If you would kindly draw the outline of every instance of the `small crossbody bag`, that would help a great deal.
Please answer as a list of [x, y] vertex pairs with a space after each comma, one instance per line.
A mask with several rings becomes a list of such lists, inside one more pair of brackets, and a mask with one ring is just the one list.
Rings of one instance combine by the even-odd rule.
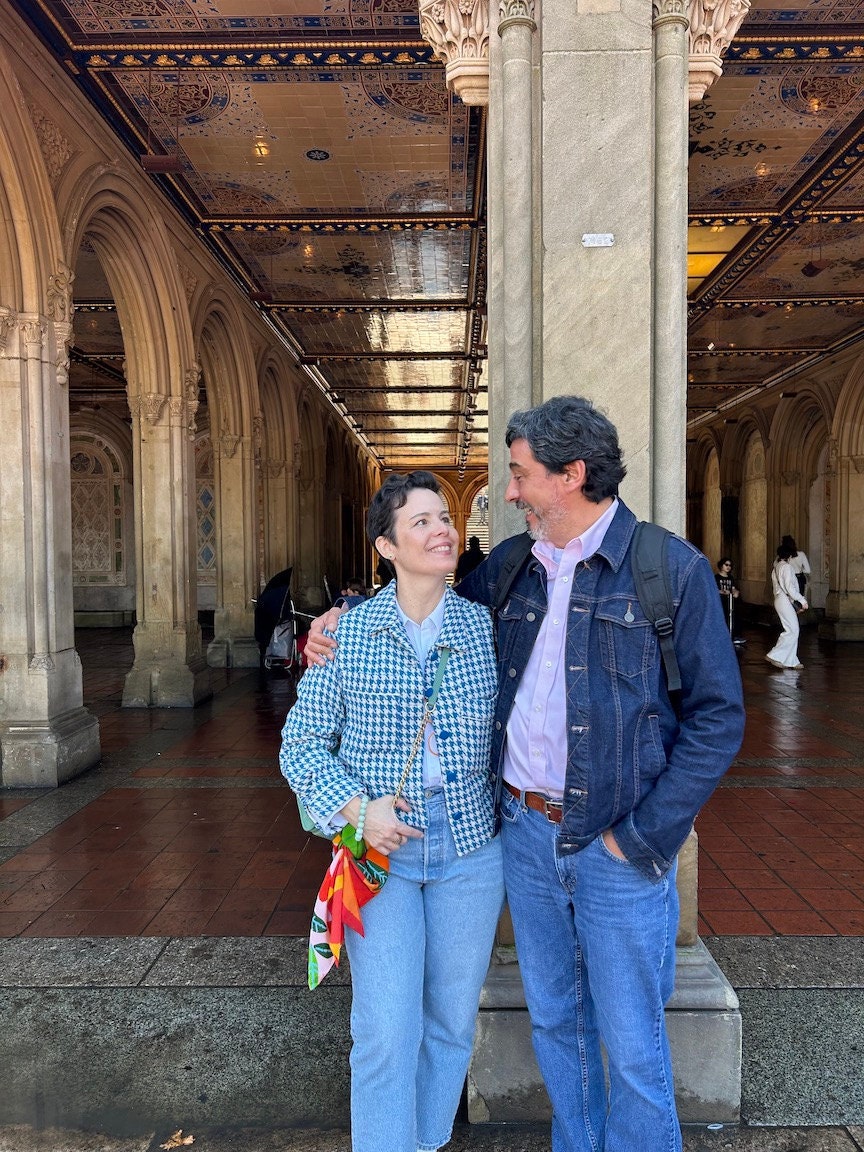
[[[400, 797], [410, 775], [411, 770], [424, 737], [426, 727], [430, 723], [451, 650], [446, 646], [441, 646], [439, 661], [431, 690], [425, 704], [424, 713], [404, 768], [394, 793], [394, 803]], [[306, 832], [328, 839], [332, 839], [331, 835], [321, 830], [301, 799], [296, 796], [301, 825]]]

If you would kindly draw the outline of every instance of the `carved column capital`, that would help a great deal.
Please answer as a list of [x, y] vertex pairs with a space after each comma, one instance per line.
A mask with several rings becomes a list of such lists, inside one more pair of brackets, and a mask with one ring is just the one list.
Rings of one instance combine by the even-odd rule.
[[446, 84], [466, 105], [489, 105], [489, 49], [488, 8], [487, 0], [420, 0], [419, 7], [421, 34], [432, 47], [435, 55], [445, 66]]
[[235, 456], [237, 448], [241, 440], [240, 436], [229, 432], [225, 429], [221, 434], [217, 442], [216, 441], [221, 458], [231, 459]]
[[45, 325], [41, 320], [32, 317], [21, 320], [20, 326], [21, 336], [25, 345], [41, 348], [45, 334]]
[[688, 0], [688, 11], [690, 26], [689, 91], [689, 103], [695, 103], [703, 98], [708, 89], [722, 72], [722, 55], [731, 43], [751, 5], [749, 0]]
[[282, 475], [285, 468], [285, 461], [278, 459], [267, 459], [262, 462], [262, 471], [269, 479], [276, 479]]
[[157, 393], [148, 393], [129, 397], [129, 406], [133, 415], [145, 419], [152, 427], [160, 422], [167, 399], [164, 395]]
[[653, 0], [652, 8], [653, 16], [653, 23], [655, 27], [659, 24], [671, 22], [679, 23], [688, 26], [688, 0]]
[[534, 16], [535, 9], [533, 0], [500, 0], [499, 7], [499, 23], [498, 28], [499, 36], [511, 23], [520, 23], [530, 25], [532, 32], [536, 27]]

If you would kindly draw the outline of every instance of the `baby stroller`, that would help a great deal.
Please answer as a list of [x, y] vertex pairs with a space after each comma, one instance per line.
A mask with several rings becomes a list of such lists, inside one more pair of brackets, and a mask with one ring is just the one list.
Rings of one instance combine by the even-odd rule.
[[292, 568], [287, 568], [270, 579], [255, 602], [255, 636], [258, 643], [262, 668], [268, 671], [278, 670], [287, 672], [301, 673], [303, 666], [303, 649], [305, 645], [305, 632], [301, 635], [300, 618], [311, 620], [312, 616], [296, 611], [291, 595], [290, 584]]

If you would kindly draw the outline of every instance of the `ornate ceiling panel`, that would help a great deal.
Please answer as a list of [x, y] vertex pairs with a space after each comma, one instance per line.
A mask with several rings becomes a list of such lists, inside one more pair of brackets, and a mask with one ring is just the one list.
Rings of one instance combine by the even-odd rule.
[[756, 0], [724, 60], [723, 75], [691, 113], [690, 207], [691, 241], [688, 395], [691, 418], [711, 414], [745, 390], [777, 387], [795, 368], [812, 367], [833, 350], [864, 338], [864, 4], [861, 0]]
[[[485, 358], [484, 113], [450, 96], [430, 46], [420, 37], [416, 0], [18, 0], [18, 10], [40, 32], [151, 176], [285, 339], [286, 356], [296, 359], [382, 465], [409, 466], [413, 443], [423, 464], [459, 468], [485, 463]], [[116, 391], [123, 360], [122, 335], [109, 310], [76, 317], [72, 386]], [[85, 251], [77, 263], [75, 301], [111, 305], [109, 290], [95, 254]]]

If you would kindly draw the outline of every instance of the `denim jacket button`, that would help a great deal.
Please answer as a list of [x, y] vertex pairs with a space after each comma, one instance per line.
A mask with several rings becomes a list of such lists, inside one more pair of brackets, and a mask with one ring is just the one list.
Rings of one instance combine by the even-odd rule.
[[509, 675], [511, 678], [515, 678], [517, 674], [517, 673], [516, 669], [511, 667], [509, 671]]
[[527, 621], [532, 622], [537, 618], [534, 612], [530, 612], [526, 614]]
[[500, 721], [496, 721], [495, 725], [496, 729], [500, 731], [502, 727], [502, 725]]

